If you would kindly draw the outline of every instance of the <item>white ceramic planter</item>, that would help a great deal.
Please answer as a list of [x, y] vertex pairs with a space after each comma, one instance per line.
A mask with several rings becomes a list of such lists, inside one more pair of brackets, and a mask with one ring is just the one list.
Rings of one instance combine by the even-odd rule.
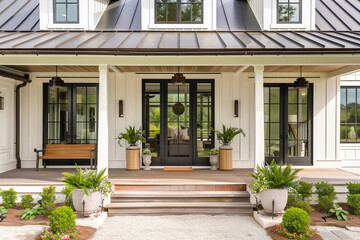
[[260, 200], [265, 212], [270, 213], [272, 213], [272, 205], [273, 201], [275, 202], [274, 207], [274, 213], [277, 214], [282, 212], [285, 208], [287, 203], [288, 195], [288, 190], [286, 189], [268, 189], [260, 192], [259, 197], [260, 195]]
[[148, 154], [149, 155], [143, 155], [143, 163], [145, 166], [144, 170], [152, 170], [150, 169], [151, 159], [152, 155]]
[[210, 155], [210, 160], [209, 160], [211, 165], [211, 169], [209, 170], [217, 170], [218, 160], [218, 154], [214, 155]]
[[90, 194], [90, 196], [86, 195], [83, 189], [74, 189], [72, 193], [73, 200], [73, 204], [76, 212], [83, 212], [83, 200], [85, 203], [84, 209], [85, 213], [94, 212], [98, 210], [98, 209], [101, 205], [102, 198], [101, 197], [101, 193], [99, 192], [94, 192]]

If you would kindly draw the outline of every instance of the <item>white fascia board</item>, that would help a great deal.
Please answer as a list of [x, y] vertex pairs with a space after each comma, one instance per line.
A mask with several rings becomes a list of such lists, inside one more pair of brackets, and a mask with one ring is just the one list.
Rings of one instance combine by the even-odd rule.
[[340, 54], [334, 55], [328, 54], [330, 55], [281, 55], [277, 56], [271, 55], [241, 56], [237, 55], [221, 56], [124, 56], [90, 55], [11, 55], [0, 55], [0, 65], [93, 65], [91, 66], [105, 64], [112, 65], [135, 66], [141, 65], [146, 66], [171, 66], [175, 65], [190, 66], [222, 66], [245, 65], [289, 65], [359, 65], [360, 61], [360, 55], [344, 55]]

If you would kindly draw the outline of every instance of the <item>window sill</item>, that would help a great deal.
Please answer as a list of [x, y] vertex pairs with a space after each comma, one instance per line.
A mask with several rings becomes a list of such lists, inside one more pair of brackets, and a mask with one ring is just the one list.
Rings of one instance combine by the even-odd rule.
[[59, 24], [53, 23], [49, 23], [51, 24], [47, 24], [47, 28], [50, 29], [85, 29], [85, 26], [82, 24], [70, 24], [72, 23], [66, 24], [62, 24], [64, 23]]
[[274, 25], [274, 23], [270, 25], [271, 28], [278, 29], [305, 29], [307, 28], [306, 24], [302, 23], [301, 24], [297, 23], [292, 24], [290, 23], [286, 23], [282, 24], [276, 23]]
[[148, 25], [149, 29], [209, 29], [209, 26], [206, 24], [150, 24]]

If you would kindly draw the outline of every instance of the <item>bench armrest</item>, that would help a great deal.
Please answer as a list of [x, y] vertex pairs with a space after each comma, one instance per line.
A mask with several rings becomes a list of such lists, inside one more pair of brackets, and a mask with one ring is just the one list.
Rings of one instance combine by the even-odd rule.
[[35, 148], [34, 151], [36, 153], [40, 153], [40, 152], [44, 153], [45, 150], [44, 149], [38, 150]]

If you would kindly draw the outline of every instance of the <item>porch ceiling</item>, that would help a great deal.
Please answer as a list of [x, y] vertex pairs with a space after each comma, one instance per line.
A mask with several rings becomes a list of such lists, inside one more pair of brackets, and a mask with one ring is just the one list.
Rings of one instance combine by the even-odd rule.
[[[244, 66], [238, 65], [240, 66], [180, 66], [179, 71], [185, 73], [211, 73], [232, 72], [236, 72]], [[173, 73], [178, 71], [178, 66], [115, 66], [122, 72], [150, 73]], [[26, 72], [55, 72], [55, 66], [43, 65], [15, 65], [13, 66], [6, 66], [12, 68]], [[348, 65], [312, 65], [310, 66], [303, 66], [303, 72], [331, 72], [342, 69], [348, 67]], [[59, 66], [58, 71], [61, 72], [98, 72], [98, 66], [78, 66], [74, 65], [72, 66]], [[299, 67], [297, 64], [292, 66], [265, 66], [265, 72], [299, 72]], [[254, 70], [252, 66], [251, 66], [244, 70], [244, 72], [253, 72]], [[108, 69], [112, 72], [114, 70]]]

